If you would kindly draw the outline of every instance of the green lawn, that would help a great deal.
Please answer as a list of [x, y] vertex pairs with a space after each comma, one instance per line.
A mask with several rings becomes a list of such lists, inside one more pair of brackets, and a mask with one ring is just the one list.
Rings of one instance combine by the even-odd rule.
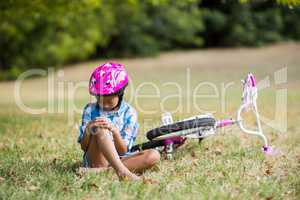
[[[104, 61], [79, 64], [73, 67], [66, 67], [63, 80], [65, 92], [62, 99], [57, 97], [57, 81], [55, 85], [54, 112], [35, 115], [24, 112], [17, 106], [13, 95], [14, 82], [0, 83], [0, 199], [187, 199], [300, 199], [300, 193], [300, 129], [298, 125], [300, 121], [300, 58], [298, 54], [300, 45], [291, 43], [257, 49], [237, 49], [194, 51], [167, 53], [157, 58], [116, 60], [126, 64], [132, 81], [131, 90], [125, 96], [139, 113], [140, 128], [138, 142], [146, 141], [144, 134], [149, 129], [159, 125], [162, 106], [167, 110], [175, 110], [174, 119], [180, 119], [197, 114], [196, 105], [203, 110], [214, 111], [215, 117], [235, 117], [235, 112], [240, 103], [241, 88], [240, 81], [249, 71], [254, 72], [260, 81], [269, 75], [271, 86], [260, 91], [258, 102], [260, 111], [265, 118], [273, 119], [275, 114], [276, 92], [280, 89], [287, 89], [287, 130], [282, 132], [262, 124], [271, 144], [281, 151], [280, 155], [266, 157], [262, 154], [260, 141], [256, 138], [245, 135], [235, 126], [221, 131], [219, 135], [205, 140], [199, 145], [197, 140], [190, 140], [185, 147], [175, 152], [173, 160], [162, 159], [157, 168], [142, 175], [154, 181], [145, 183], [119, 182], [113, 171], [81, 176], [75, 172], [80, 165], [82, 153], [77, 142], [76, 124], [80, 122], [80, 112], [75, 112], [72, 104], [81, 109], [90, 99], [85, 89], [81, 88], [74, 95], [74, 99], [68, 98], [68, 82], [79, 83], [80, 80], [88, 80], [89, 73], [96, 64]], [[47, 79], [40, 78], [26, 81], [20, 91], [26, 105], [32, 108], [40, 108], [48, 105], [47, 96]], [[204, 80], [214, 84], [221, 96], [193, 99], [193, 89]], [[144, 82], [150, 82], [156, 85], [160, 93], [160, 97], [148, 98], [137, 98], [136, 93], [137, 87]], [[287, 82], [280, 85], [274, 84], [274, 73], [287, 65]], [[157, 94], [153, 86], [145, 85], [138, 94]], [[179, 88], [165, 84], [171, 81], [183, 88], [179, 97], [164, 99], [171, 94], [178, 94]], [[228, 88], [225, 96], [221, 95], [222, 83], [226, 84], [233, 82], [232, 86]], [[213, 94], [213, 89], [202, 87], [198, 94]], [[190, 80], [187, 84], [187, 67], [190, 71]], [[63, 104], [62, 112], [58, 112], [58, 104]], [[249, 117], [250, 125], [254, 123]], [[222, 104], [224, 96], [226, 104]]]

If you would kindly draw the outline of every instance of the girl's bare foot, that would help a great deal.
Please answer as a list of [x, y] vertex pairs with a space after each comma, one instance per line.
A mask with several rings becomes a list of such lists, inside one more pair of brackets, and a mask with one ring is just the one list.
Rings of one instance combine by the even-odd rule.
[[118, 172], [117, 175], [119, 176], [120, 180], [126, 180], [137, 181], [142, 180], [141, 177], [137, 176], [136, 174], [132, 173], [129, 171], [127, 172]]

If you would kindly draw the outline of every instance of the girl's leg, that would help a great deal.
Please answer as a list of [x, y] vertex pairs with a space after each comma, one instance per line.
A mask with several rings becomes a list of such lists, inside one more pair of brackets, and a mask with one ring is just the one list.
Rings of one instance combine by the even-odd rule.
[[[97, 130], [97, 134], [95, 135], [91, 135], [91, 143], [89, 149], [87, 153], [89, 162], [92, 167], [107, 167], [108, 165], [107, 160], [115, 170], [118, 176], [121, 177], [127, 177], [134, 180], [138, 180], [140, 178], [139, 177], [129, 171], [129, 169], [122, 163], [116, 150], [113, 142], [111, 138], [107, 129], [99, 128]], [[107, 161], [104, 160], [106, 159]]]
[[106, 168], [110, 165], [109, 164], [102, 152], [100, 151], [98, 146], [97, 143], [96, 137], [93, 135], [88, 136], [91, 137], [89, 147], [87, 153], [87, 158], [89, 166], [89, 167], [94, 168]]
[[122, 158], [122, 161], [124, 164], [130, 171], [140, 173], [154, 166], [160, 159], [160, 154], [157, 150], [151, 149], [147, 150], [145, 150], [136, 154], [132, 155], [125, 158]]

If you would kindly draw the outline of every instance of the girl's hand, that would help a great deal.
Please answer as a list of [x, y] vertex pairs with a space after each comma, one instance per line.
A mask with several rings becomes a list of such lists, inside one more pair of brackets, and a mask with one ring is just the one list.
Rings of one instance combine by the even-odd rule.
[[115, 132], [116, 128], [116, 127], [105, 118], [103, 117], [98, 117], [100, 118], [96, 118], [93, 122], [93, 125], [101, 128], [105, 128], [112, 132]]

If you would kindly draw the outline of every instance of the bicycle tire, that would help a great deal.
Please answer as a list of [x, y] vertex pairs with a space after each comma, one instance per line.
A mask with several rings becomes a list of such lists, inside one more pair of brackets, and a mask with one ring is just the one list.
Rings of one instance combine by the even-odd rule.
[[180, 131], [186, 130], [194, 128], [207, 127], [214, 127], [216, 122], [216, 121], [214, 118], [210, 117], [207, 117], [203, 118], [197, 118], [189, 120], [177, 122], [175, 123], [159, 127], [151, 130], [146, 133], [147, 138], [150, 140], [152, 140], [157, 137], [175, 132]]

